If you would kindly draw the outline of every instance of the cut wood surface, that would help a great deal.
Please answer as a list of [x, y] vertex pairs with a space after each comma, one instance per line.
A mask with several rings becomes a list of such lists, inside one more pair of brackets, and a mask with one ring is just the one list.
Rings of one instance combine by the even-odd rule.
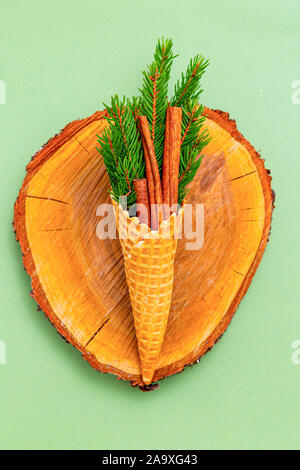
[[[100, 204], [110, 202], [108, 177], [102, 160], [95, 148], [97, 143], [96, 134], [101, 133], [106, 125], [103, 112], [97, 112], [89, 118], [71, 123], [36, 153], [27, 167], [27, 174], [15, 205], [14, 228], [22, 249], [24, 265], [32, 280], [33, 297], [60, 333], [83, 353], [84, 358], [99, 371], [112, 373], [136, 385], [143, 386], [134, 325], [125, 276], [122, 253], [119, 240], [100, 240], [97, 235], [97, 226], [100, 220], [97, 209]], [[185, 250], [186, 239], [179, 240], [175, 262], [175, 273], [172, 303], [167, 330], [158, 366], [154, 376], [154, 382], [180, 371], [188, 364], [196, 361], [213, 345], [226, 329], [240, 301], [246, 292], [263, 254], [269, 235], [273, 203], [270, 173], [265, 169], [263, 161], [251, 145], [237, 130], [235, 122], [229, 119], [229, 114], [205, 108], [205, 126], [212, 137], [187, 198], [187, 203], [203, 203], [205, 218], [204, 246], [198, 251]]]

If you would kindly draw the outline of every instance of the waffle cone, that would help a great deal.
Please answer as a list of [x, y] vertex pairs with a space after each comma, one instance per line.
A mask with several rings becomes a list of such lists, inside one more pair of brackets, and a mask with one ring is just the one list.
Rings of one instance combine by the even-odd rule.
[[143, 380], [145, 384], [151, 384], [160, 353], [167, 325], [171, 302], [174, 274], [174, 262], [177, 245], [177, 240], [181, 231], [183, 212], [181, 208], [178, 215], [174, 214], [160, 224], [159, 230], [153, 232], [146, 224], [140, 224], [136, 217], [130, 218], [128, 213], [113, 200], [115, 216], [124, 258], [125, 270], [132, 308], [140, 358]]

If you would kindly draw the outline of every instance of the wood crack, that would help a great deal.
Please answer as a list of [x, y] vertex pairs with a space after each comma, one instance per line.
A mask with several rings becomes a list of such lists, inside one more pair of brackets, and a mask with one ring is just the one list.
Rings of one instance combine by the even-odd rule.
[[99, 332], [106, 324], [110, 319], [110, 317], [108, 317], [102, 324], [94, 334], [89, 340], [86, 344], [85, 346], [86, 348], [95, 337]]
[[48, 229], [40, 230], [40, 232], [46, 232], [61, 231], [67, 231], [72, 229], [70, 228], [56, 228], [54, 229]]
[[26, 197], [36, 199], [46, 200], [60, 203], [65, 204], [71, 206], [71, 204], [65, 201], [64, 201], [57, 199], [49, 197], [45, 197], [30, 195], [26, 195]]
[[233, 268], [233, 272], [234, 272], [242, 276], [243, 277], [244, 277], [246, 276], [242, 273], [234, 269]]
[[77, 138], [75, 135], [74, 138], [77, 142], [77, 144], [78, 142], [80, 146], [90, 155], [90, 153], [83, 145]]
[[257, 173], [257, 171], [255, 170], [253, 171], [252, 171], [243, 175], [241, 175], [230, 180], [230, 181], [234, 181], [245, 177], [255, 173]]

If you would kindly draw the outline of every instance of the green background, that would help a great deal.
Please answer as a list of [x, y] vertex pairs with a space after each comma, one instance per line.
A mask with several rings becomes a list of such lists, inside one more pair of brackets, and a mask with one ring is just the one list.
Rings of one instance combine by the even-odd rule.
[[[292, 83], [300, 77], [300, 32], [299, 27], [300, 5], [298, 0], [233, 0], [185, 1], [157, 0], [97, 0], [26, 0], [1, 2], [0, 33], [0, 79], [7, 84], [6, 104], [0, 106], [1, 189], [1, 283], [0, 340], [5, 341], [7, 349], [7, 365], [0, 365], [0, 448], [36, 448], [158, 449], [300, 448], [300, 366], [292, 363], [292, 342], [300, 337], [298, 292], [299, 288], [299, 139], [300, 105], [292, 104]], [[239, 129], [264, 156], [274, 178], [273, 184], [277, 197], [270, 242], [254, 280], [227, 332], [212, 352], [205, 356], [200, 364], [162, 382], [157, 392], [145, 394], [110, 376], [97, 373], [84, 361], [76, 350], [62, 340], [29, 296], [30, 281], [23, 269], [20, 250], [12, 233], [13, 204], [25, 175], [25, 167], [34, 152], [69, 121], [90, 115], [109, 99], [110, 93], [134, 94], [140, 83], [140, 70], [150, 61], [156, 38], [162, 35], [172, 37], [180, 55], [174, 67], [173, 78], [178, 75], [192, 55], [201, 52], [212, 61], [204, 81], [203, 101], [208, 106], [228, 111], [237, 121]]]

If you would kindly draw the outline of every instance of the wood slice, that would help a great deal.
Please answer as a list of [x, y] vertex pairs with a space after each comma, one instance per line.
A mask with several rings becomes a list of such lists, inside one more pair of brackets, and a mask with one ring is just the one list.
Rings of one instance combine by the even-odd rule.
[[[32, 280], [33, 297], [59, 332], [78, 349], [93, 367], [103, 372], [108, 372], [143, 387], [134, 326], [119, 240], [99, 239], [96, 232], [99, 219], [96, 208], [103, 203], [109, 203], [109, 180], [102, 160], [95, 148], [97, 143], [96, 135], [102, 132], [106, 125], [103, 112], [97, 112], [89, 118], [71, 123], [36, 153], [27, 167], [27, 174], [15, 205], [14, 228], [22, 249], [24, 266]], [[172, 303], [167, 331], [154, 381], [181, 371], [185, 365], [195, 362], [213, 345], [226, 329], [239, 303], [247, 290], [264, 252], [270, 229], [273, 201], [270, 176], [257, 152], [239, 132], [227, 113], [206, 109], [205, 126], [213, 139], [205, 149], [205, 156], [188, 195], [187, 203], [204, 203], [205, 219], [204, 246], [198, 251], [186, 251], [184, 238], [178, 242]]]

